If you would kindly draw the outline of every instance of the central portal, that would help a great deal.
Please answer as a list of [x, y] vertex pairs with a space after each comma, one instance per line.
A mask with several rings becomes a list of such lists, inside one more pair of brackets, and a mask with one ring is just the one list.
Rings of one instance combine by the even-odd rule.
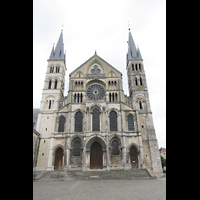
[[102, 147], [98, 142], [94, 142], [91, 147], [90, 154], [90, 169], [102, 169], [103, 167], [102, 149]]

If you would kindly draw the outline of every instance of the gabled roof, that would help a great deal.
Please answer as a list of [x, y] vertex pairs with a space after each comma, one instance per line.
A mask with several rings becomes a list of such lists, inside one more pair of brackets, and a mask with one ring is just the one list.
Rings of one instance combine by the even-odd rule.
[[49, 60], [64, 60], [65, 63], [64, 45], [63, 42], [63, 34], [61, 30], [61, 33], [55, 48], [55, 51], [54, 49], [54, 45], [53, 47], [50, 55]]
[[81, 65], [70, 73], [69, 76], [70, 76], [77, 71], [88, 62], [96, 57], [98, 59], [99, 59], [108, 65], [122, 75], [122, 73], [118, 70], [103, 59], [99, 56], [96, 54], [96, 51], [95, 54]]

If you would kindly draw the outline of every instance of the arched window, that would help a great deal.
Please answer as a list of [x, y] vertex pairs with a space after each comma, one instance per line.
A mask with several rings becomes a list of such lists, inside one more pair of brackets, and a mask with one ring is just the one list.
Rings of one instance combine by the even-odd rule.
[[54, 67], [52, 65], [50, 68], [50, 73], [53, 73], [54, 69]]
[[76, 113], [75, 116], [75, 132], [82, 132], [83, 120], [83, 115], [80, 111]]
[[51, 99], [49, 102], [49, 109], [51, 109]]
[[82, 124], [83, 118], [82, 120], [83, 117], [81, 112], [80, 111], [76, 113], [75, 116], [75, 132], [82, 132]]
[[77, 100], [79, 104], [79, 92], [78, 94], [78, 100]]
[[141, 72], [141, 64], [139, 64], [139, 69]]
[[140, 109], [144, 109], [142, 107], [142, 103], [143, 102], [139, 101], [139, 105]]
[[111, 102], [111, 93], [109, 93], [109, 102]]
[[59, 121], [58, 133], [59, 132], [64, 132], [64, 128], [65, 122], [66, 121], [64, 117], [62, 116]]
[[54, 89], [57, 89], [57, 80], [55, 80], [55, 84]]
[[134, 121], [132, 115], [129, 115], [128, 118], [128, 130], [130, 131], [134, 131]]
[[96, 107], [93, 111], [93, 131], [100, 131], [99, 115], [99, 111]]
[[109, 116], [110, 120], [110, 131], [117, 131], [117, 113], [115, 111], [111, 111]]
[[73, 143], [72, 147], [73, 145], [73, 154], [72, 152], [73, 156], [80, 156], [81, 146], [81, 142], [78, 140], [77, 140]]
[[83, 96], [81, 92], [80, 98], [80, 102], [82, 102]]
[[134, 64], [132, 64], [132, 70], [134, 70]]
[[138, 81], [136, 77], [135, 80], [136, 85], [138, 85]]
[[119, 142], [115, 139], [114, 141], [113, 139], [112, 146], [112, 155], [119, 155], [120, 154], [119, 147]]
[[140, 77], [140, 85], [143, 85], [142, 81], [142, 77]]
[[51, 89], [51, 83], [52, 83], [50, 79], [49, 81], [49, 85], [48, 89]]

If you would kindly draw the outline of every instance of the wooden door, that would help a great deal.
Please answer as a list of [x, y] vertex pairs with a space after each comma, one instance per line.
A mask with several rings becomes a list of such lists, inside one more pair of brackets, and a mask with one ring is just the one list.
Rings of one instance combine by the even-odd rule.
[[138, 155], [135, 147], [133, 145], [130, 149], [130, 160], [132, 168], [138, 168]]
[[103, 160], [102, 149], [101, 145], [97, 142], [96, 142], [92, 144], [90, 152], [90, 169], [102, 169], [103, 167]]
[[55, 157], [55, 161], [54, 168], [56, 170], [61, 170], [63, 157], [63, 152], [62, 148], [58, 148], [56, 151]]

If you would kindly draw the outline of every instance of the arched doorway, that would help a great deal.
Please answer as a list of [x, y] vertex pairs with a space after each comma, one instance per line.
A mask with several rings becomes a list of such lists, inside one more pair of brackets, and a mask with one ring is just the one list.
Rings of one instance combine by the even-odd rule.
[[63, 150], [60, 146], [56, 151], [55, 155], [55, 159], [54, 168], [56, 170], [61, 170], [63, 157]]
[[103, 167], [103, 160], [102, 147], [100, 143], [96, 142], [95, 142], [91, 145], [90, 156], [90, 169], [102, 169]]
[[136, 149], [133, 145], [130, 149], [130, 160], [131, 166], [134, 170], [134, 168], [138, 168], [138, 154]]

